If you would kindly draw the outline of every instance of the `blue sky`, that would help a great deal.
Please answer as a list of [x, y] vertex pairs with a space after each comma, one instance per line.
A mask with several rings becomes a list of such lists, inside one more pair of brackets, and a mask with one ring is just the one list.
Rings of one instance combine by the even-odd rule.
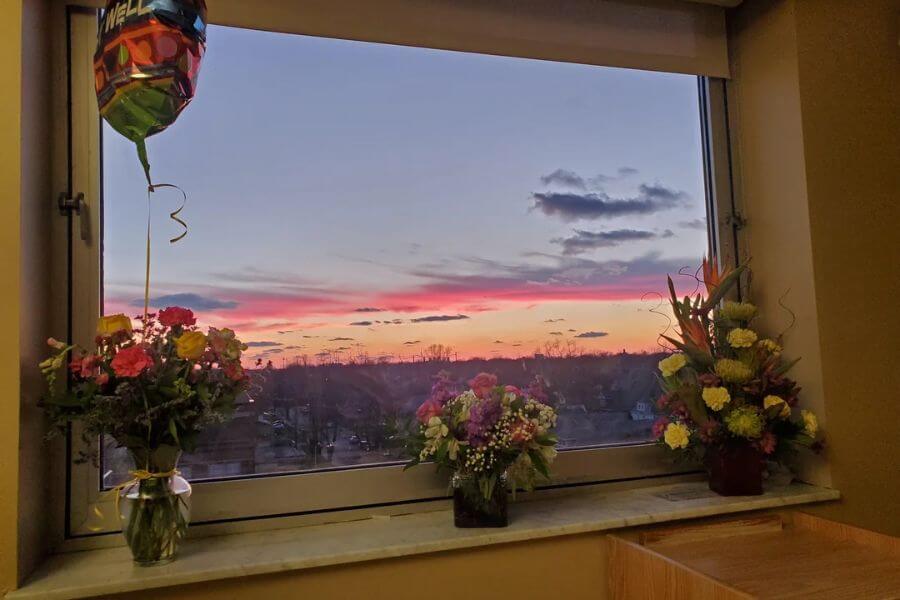
[[[190, 225], [190, 236], [172, 247], [166, 241], [173, 228], [166, 215], [178, 198], [161, 193], [154, 196], [153, 292], [161, 306], [174, 299], [192, 305], [207, 323], [236, 325], [247, 340], [277, 344], [258, 347], [266, 356], [361, 352], [397, 355], [429, 343], [450, 343], [468, 355], [523, 354], [548, 341], [571, 338], [591, 350], [652, 348], [661, 322], [642, 309], [641, 293], [663, 290], [665, 273], [698, 263], [705, 249], [703, 188], [696, 83], [694, 77], [211, 27], [197, 97], [172, 127], [147, 142], [155, 181], [179, 184], [191, 198], [183, 214]], [[106, 302], [109, 310], [122, 309], [141, 296], [146, 195], [132, 144], [104, 128]], [[573, 325], [548, 329], [549, 321]]]

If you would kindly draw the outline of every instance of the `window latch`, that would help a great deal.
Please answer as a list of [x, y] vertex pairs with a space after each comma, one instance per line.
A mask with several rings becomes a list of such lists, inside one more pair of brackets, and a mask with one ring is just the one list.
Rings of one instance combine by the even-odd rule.
[[61, 216], [70, 217], [74, 215], [79, 217], [80, 227], [80, 236], [83, 241], [87, 242], [90, 238], [90, 219], [88, 206], [83, 193], [78, 193], [73, 197], [64, 192], [59, 195], [57, 202], [58, 208]]
[[745, 228], [748, 222], [741, 212], [735, 212], [732, 214], [727, 216], [725, 220], [728, 225], [733, 227], [735, 230], [739, 230]]

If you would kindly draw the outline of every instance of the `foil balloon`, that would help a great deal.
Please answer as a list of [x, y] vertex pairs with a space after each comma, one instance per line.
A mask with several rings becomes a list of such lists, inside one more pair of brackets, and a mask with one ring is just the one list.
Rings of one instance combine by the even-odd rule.
[[140, 160], [152, 188], [145, 142], [146, 138], [164, 130], [172, 124], [193, 98], [206, 41], [206, 0], [109, 0], [100, 20], [97, 49], [94, 59], [95, 85], [101, 115], [115, 130], [136, 144]]

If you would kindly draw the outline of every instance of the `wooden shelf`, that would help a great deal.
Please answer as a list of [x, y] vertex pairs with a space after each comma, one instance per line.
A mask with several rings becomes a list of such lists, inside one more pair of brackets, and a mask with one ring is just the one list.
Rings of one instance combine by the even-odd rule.
[[612, 597], [619, 599], [706, 599], [725, 600], [754, 598], [767, 599], [900, 599], [900, 539], [847, 526], [804, 514], [794, 512], [680, 527], [650, 529], [630, 536], [610, 535], [611, 552], [610, 567]]

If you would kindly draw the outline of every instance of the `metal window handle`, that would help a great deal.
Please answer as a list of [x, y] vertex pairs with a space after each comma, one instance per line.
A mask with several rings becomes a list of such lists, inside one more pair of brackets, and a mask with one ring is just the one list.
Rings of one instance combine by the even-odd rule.
[[90, 216], [89, 207], [86, 201], [83, 193], [78, 193], [74, 198], [65, 193], [61, 193], [58, 198], [58, 206], [61, 216], [68, 216], [75, 215], [79, 216], [80, 228], [80, 237], [82, 241], [88, 242], [90, 239]]

